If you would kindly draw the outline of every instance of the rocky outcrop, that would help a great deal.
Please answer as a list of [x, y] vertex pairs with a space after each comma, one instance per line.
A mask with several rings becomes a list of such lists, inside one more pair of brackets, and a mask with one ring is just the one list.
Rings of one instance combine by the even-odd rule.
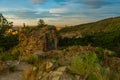
[[50, 71], [49, 73], [45, 74], [46, 75], [42, 77], [44, 78], [40, 78], [40, 80], [72, 80], [66, 73], [66, 66], [62, 66], [64, 67], [59, 67], [58, 69], [54, 71]]
[[56, 28], [53, 26], [46, 26], [48, 27], [40, 28], [31, 28], [27, 30], [27, 29], [22, 31], [20, 34], [20, 54], [23, 56], [25, 56], [29, 54], [40, 54], [44, 52], [47, 52], [48, 51], [57, 49], [57, 43], [58, 41]]

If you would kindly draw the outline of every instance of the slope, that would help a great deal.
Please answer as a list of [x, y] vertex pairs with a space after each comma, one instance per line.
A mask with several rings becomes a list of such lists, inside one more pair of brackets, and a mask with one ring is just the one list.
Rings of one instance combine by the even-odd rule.
[[89, 33], [89, 35], [94, 33], [101, 32], [107, 32], [111, 31], [120, 30], [120, 17], [113, 17], [115, 18], [110, 18], [102, 20], [95, 22], [84, 24], [74, 26], [68, 27], [66, 27], [60, 30], [59, 33], [64, 37], [68, 37], [79, 36], [80, 37], [84, 35], [88, 35]]

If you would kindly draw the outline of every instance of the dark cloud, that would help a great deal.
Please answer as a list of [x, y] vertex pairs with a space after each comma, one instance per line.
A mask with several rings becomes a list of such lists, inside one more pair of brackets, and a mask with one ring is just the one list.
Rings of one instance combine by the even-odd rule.
[[101, 8], [101, 7], [106, 5], [111, 4], [111, 2], [104, 0], [83, 0], [78, 2], [80, 3], [91, 6], [93, 8]]
[[[78, 4], [82, 4], [90, 6], [92, 8], [101, 8], [103, 6], [107, 5], [112, 4], [110, 1], [106, 0], [31, 0], [31, 3], [34, 4], [41, 4], [46, 2], [55, 1], [57, 3], [61, 5], [62, 3], [62, 5], [66, 5], [66, 3], [70, 4], [73, 3]], [[113, 2], [115, 2], [114, 0]]]
[[63, 3], [64, 5], [65, 2], [69, 2], [69, 0], [31, 0], [29, 1], [33, 4], [42, 4], [49, 1], [53, 1], [61, 4]]

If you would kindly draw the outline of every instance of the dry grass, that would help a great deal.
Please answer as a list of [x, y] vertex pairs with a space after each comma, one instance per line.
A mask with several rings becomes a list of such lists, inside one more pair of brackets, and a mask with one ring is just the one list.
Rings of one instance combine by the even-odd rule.
[[28, 68], [25, 72], [24, 75], [23, 80], [35, 80], [35, 77], [34, 72], [32, 68]]
[[7, 69], [7, 67], [1, 60], [0, 62], [0, 74], [4, 73]]

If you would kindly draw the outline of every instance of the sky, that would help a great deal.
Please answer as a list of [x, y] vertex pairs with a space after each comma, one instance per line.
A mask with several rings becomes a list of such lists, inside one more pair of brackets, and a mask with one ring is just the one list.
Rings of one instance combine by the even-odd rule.
[[40, 19], [43, 19], [45, 22], [47, 24], [59, 26], [74, 25], [75, 25], [92, 22], [107, 18], [111, 17], [115, 17], [120, 16], [120, 0], [0, 0], [0, 13], [1, 13], [10, 21], [14, 22], [14, 25], [20, 26], [24, 23], [27, 25], [37, 25], [37, 21]]

